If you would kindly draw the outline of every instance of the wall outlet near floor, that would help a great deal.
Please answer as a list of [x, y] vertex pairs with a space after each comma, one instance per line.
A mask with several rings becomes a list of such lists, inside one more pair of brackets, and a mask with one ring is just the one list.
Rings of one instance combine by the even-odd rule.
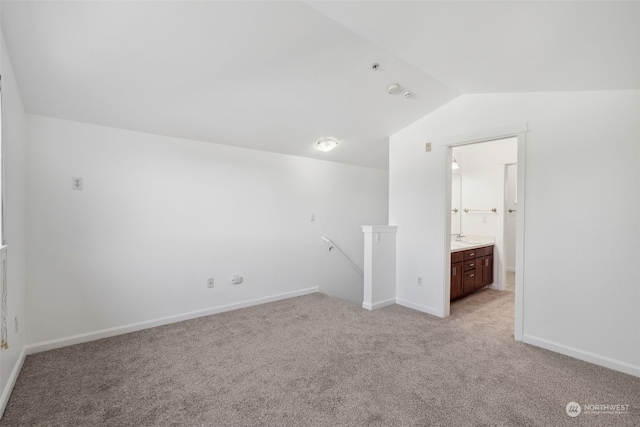
[[418, 276], [417, 279], [417, 285], [419, 286], [423, 286], [423, 278], [422, 276]]
[[209, 288], [213, 288], [214, 286], [214, 278], [209, 278], [207, 282], [207, 287]]

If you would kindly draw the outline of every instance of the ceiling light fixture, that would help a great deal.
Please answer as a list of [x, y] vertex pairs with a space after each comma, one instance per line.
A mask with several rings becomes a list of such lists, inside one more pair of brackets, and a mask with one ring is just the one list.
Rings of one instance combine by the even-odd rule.
[[321, 151], [326, 152], [330, 151], [335, 148], [338, 144], [337, 140], [333, 138], [323, 138], [316, 143], [316, 148]]
[[460, 168], [460, 167], [455, 158], [454, 156], [452, 163], [452, 170], [459, 170]]

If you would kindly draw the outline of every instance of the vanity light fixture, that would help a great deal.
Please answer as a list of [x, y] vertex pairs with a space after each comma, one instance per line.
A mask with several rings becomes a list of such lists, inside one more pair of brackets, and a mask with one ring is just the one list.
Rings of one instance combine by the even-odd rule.
[[452, 170], [458, 170], [460, 169], [459, 165], [456, 160], [454, 156], [452, 163]]
[[333, 138], [323, 138], [316, 143], [316, 148], [321, 151], [326, 152], [330, 151], [335, 148], [338, 144], [337, 140]]

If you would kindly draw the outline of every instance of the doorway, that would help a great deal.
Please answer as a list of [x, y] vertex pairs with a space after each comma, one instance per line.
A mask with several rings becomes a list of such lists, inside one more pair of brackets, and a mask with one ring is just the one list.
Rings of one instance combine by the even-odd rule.
[[[452, 271], [451, 254], [452, 247], [459, 251], [460, 244], [451, 237], [459, 235], [472, 237], [465, 240], [486, 243], [482, 238], [493, 238], [495, 255], [493, 261], [494, 275], [491, 287], [498, 290], [515, 292], [515, 306], [514, 335], [516, 340], [522, 340], [522, 329], [524, 313], [524, 202], [525, 140], [527, 127], [525, 123], [500, 130], [480, 132], [474, 135], [451, 138], [443, 144], [447, 147], [446, 166], [446, 205], [447, 211], [445, 228], [448, 232], [445, 238], [445, 263], [447, 272]], [[450, 313], [451, 275], [446, 273], [443, 296], [443, 312], [447, 317]], [[512, 144], [512, 152], [499, 154], [496, 147]], [[455, 174], [453, 168], [454, 157], [459, 168]], [[453, 197], [460, 193], [460, 201]], [[492, 148], [483, 151], [483, 146]]]

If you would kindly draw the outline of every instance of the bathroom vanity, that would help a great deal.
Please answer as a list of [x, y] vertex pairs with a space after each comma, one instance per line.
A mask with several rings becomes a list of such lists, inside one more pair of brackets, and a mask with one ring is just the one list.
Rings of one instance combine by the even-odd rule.
[[480, 289], [493, 283], [493, 255], [494, 247], [493, 243], [477, 243], [473, 244], [455, 243], [452, 240], [451, 261], [451, 286], [450, 299], [451, 301], [468, 295]]

